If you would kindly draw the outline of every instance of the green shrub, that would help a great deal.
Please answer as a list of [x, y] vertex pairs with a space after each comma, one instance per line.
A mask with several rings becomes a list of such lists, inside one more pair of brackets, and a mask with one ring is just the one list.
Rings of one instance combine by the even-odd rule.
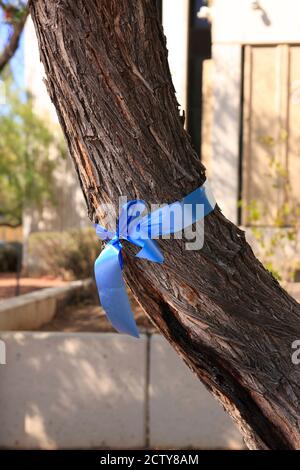
[[61, 277], [65, 279], [80, 279], [92, 276], [94, 262], [101, 249], [101, 243], [92, 228], [77, 229], [60, 232], [37, 232], [30, 235], [28, 246], [28, 267], [29, 275], [41, 274]]

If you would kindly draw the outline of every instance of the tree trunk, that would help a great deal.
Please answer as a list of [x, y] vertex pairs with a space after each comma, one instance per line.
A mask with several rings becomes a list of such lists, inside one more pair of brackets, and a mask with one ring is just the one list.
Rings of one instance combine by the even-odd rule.
[[[45, 67], [48, 91], [57, 110], [86, 200], [90, 220], [98, 221], [100, 204], [112, 203], [117, 207], [119, 195], [126, 195], [130, 199], [142, 199], [150, 203], [172, 202], [182, 198], [205, 181], [205, 171], [193, 149], [181, 121], [168, 66], [165, 39], [158, 20], [153, 0], [33, 0], [30, 6], [37, 34], [42, 61]], [[205, 220], [205, 244], [201, 251], [184, 251], [184, 240], [163, 240], [159, 242], [166, 261], [162, 266], [126, 255], [125, 277], [139, 303], [162, 333], [211, 392], [217, 397], [239, 426], [249, 447], [263, 449], [300, 449], [299, 415], [300, 383], [299, 369], [291, 362], [291, 343], [300, 337], [300, 305], [287, 294], [254, 256], [242, 231], [225, 218], [217, 207]], [[127, 254], [132, 247], [126, 247]]]

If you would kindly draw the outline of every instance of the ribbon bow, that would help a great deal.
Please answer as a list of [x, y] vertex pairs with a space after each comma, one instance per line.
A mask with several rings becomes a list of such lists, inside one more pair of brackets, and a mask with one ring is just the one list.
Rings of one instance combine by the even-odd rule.
[[95, 262], [95, 276], [100, 302], [113, 326], [121, 333], [126, 333], [135, 337], [140, 337], [131, 308], [122, 274], [123, 265], [121, 239], [126, 240], [141, 248], [136, 257], [143, 258], [153, 262], [162, 263], [164, 259], [159, 247], [153, 238], [157, 238], [163, 235], [175, 233], [191, 225], [201, 219], [213, 210], [216, 204], [207, 181], [204, 185], [194, 191], [180, 201], [162, 207], [145, 216], [141, 215], [147, 207], [144, 201], [134, 200], [125, 204], [120, 211], [116, 232], [111, 232], [95, 223], [96, 235], [102, 240], [108, 242]]

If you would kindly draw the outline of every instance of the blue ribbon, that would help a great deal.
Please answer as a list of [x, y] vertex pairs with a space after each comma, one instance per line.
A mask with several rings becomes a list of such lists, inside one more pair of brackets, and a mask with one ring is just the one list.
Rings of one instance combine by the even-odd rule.
[[164, 259], [158, 245], [154, 239], [164, 235], [172, 234], [184, 229], [201, 219], [211, 212], [215, 206], [215, 201], [207, 182], [202, 186], [198, 188], [180, 201], [159, 208], [146, 216], [141, 215], [147, 207], [144, 201], [134, 200], [125, 204], [120, 211], [116, 232], [111, 232], [95, 223], [97, 237], [104, 241], [109, 241], [95, 262], [95, 276], [100, 302], [114, 328], [120, 332], [136, 337], [140, 337], [131, 308], [122, 274], [123, 265], [122, 258], [122, 245], [120, 240], [124, 239], [141, 248], [136, 256], [153, 262], [162, 263]]

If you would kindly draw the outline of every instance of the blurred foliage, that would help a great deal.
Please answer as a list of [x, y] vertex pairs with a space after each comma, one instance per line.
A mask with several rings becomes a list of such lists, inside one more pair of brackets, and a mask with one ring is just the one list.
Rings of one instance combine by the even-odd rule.
[[4, 13], [4, 17], [5, 21], [10, 22], [15, 22], [20, 21], [20, 20], [23, 16], [28, 4], [27, 0], [1, 0], [0, 3], [0, 7], [3, 11]]
[[4, 20], [8, 23], [15, 23], [21, 20], [27, 7], [28, 2], [25, 0], [1, 0], [0, 2], [0, 6], [4, 13]]
[[[281, 194], [282, 201], [277, 207], [275, 212], [271, 210], [267, 201], [259, 201], [255, 199], [251, 200], [248, 204], [242, 200], [238, 204], [246, 211], [247, 217], [247, 223], [251, 228], [251, 232], [256, 240], [260, 248], [260, 256], [261, 260], [265, 266], [278, 280], [289, 281], [293, 281], [295, 277], [296, 272], [299, 268], [299, 261], [295, 259], [292, 266], [288, 265], [284, 257], [283, 251], [281, 251], [281, 262], [278, 261], [278, 254], [288, 243], [292, 247], [294, 252], [299, 252], [298, 247], [298, 234], [300, 230], [300, 205], [297, 199], [294, 197], [287, 168], [280, 162], [274, 153], [277, 144], [286, 142], [288, 135], [286, 130], [282, 128], [277, 139], [269, 135], [260, 136], [258, 140], [263, 146], [269, 150], [269, 172], [264, 176], [271, 182], [270, 186]], [[265, 221], [270, 221], [267, 225], [274, 230], [268, 230]]]
[[[0, 224], [21, 225], [23, 208], [29, 205], [39, 208], [47, 202], [55, 204], [53, 177], [53, 172], [57, 162], [57, 156], [65, 157], [66, 149], [60, 132], [51, 131], [45, 121], [34, 113], [32, 97], [19, 91], [15, 87], [10, 73], [6, 71], [4, 78], [5, 104], [0, 107], [0, 125], [1, 129], [0, 140]], [[52, 158], [55, 153], [56, 159]]]
[[36, 272], [30, 274], [39, 274], [61, 277], [64, 279], [81, 279], [90, 277], [93, 271], [93, 267], [95, 260], [99, 253], [101, 248], [101, 242], [96, 238], [94, 229], [89, 228], [83, 229], [74, 229], [61, 232], [40, 232], [32, 233], [29, 238], [28, 254], [29, 256], [29, 265], [33, 266]]

